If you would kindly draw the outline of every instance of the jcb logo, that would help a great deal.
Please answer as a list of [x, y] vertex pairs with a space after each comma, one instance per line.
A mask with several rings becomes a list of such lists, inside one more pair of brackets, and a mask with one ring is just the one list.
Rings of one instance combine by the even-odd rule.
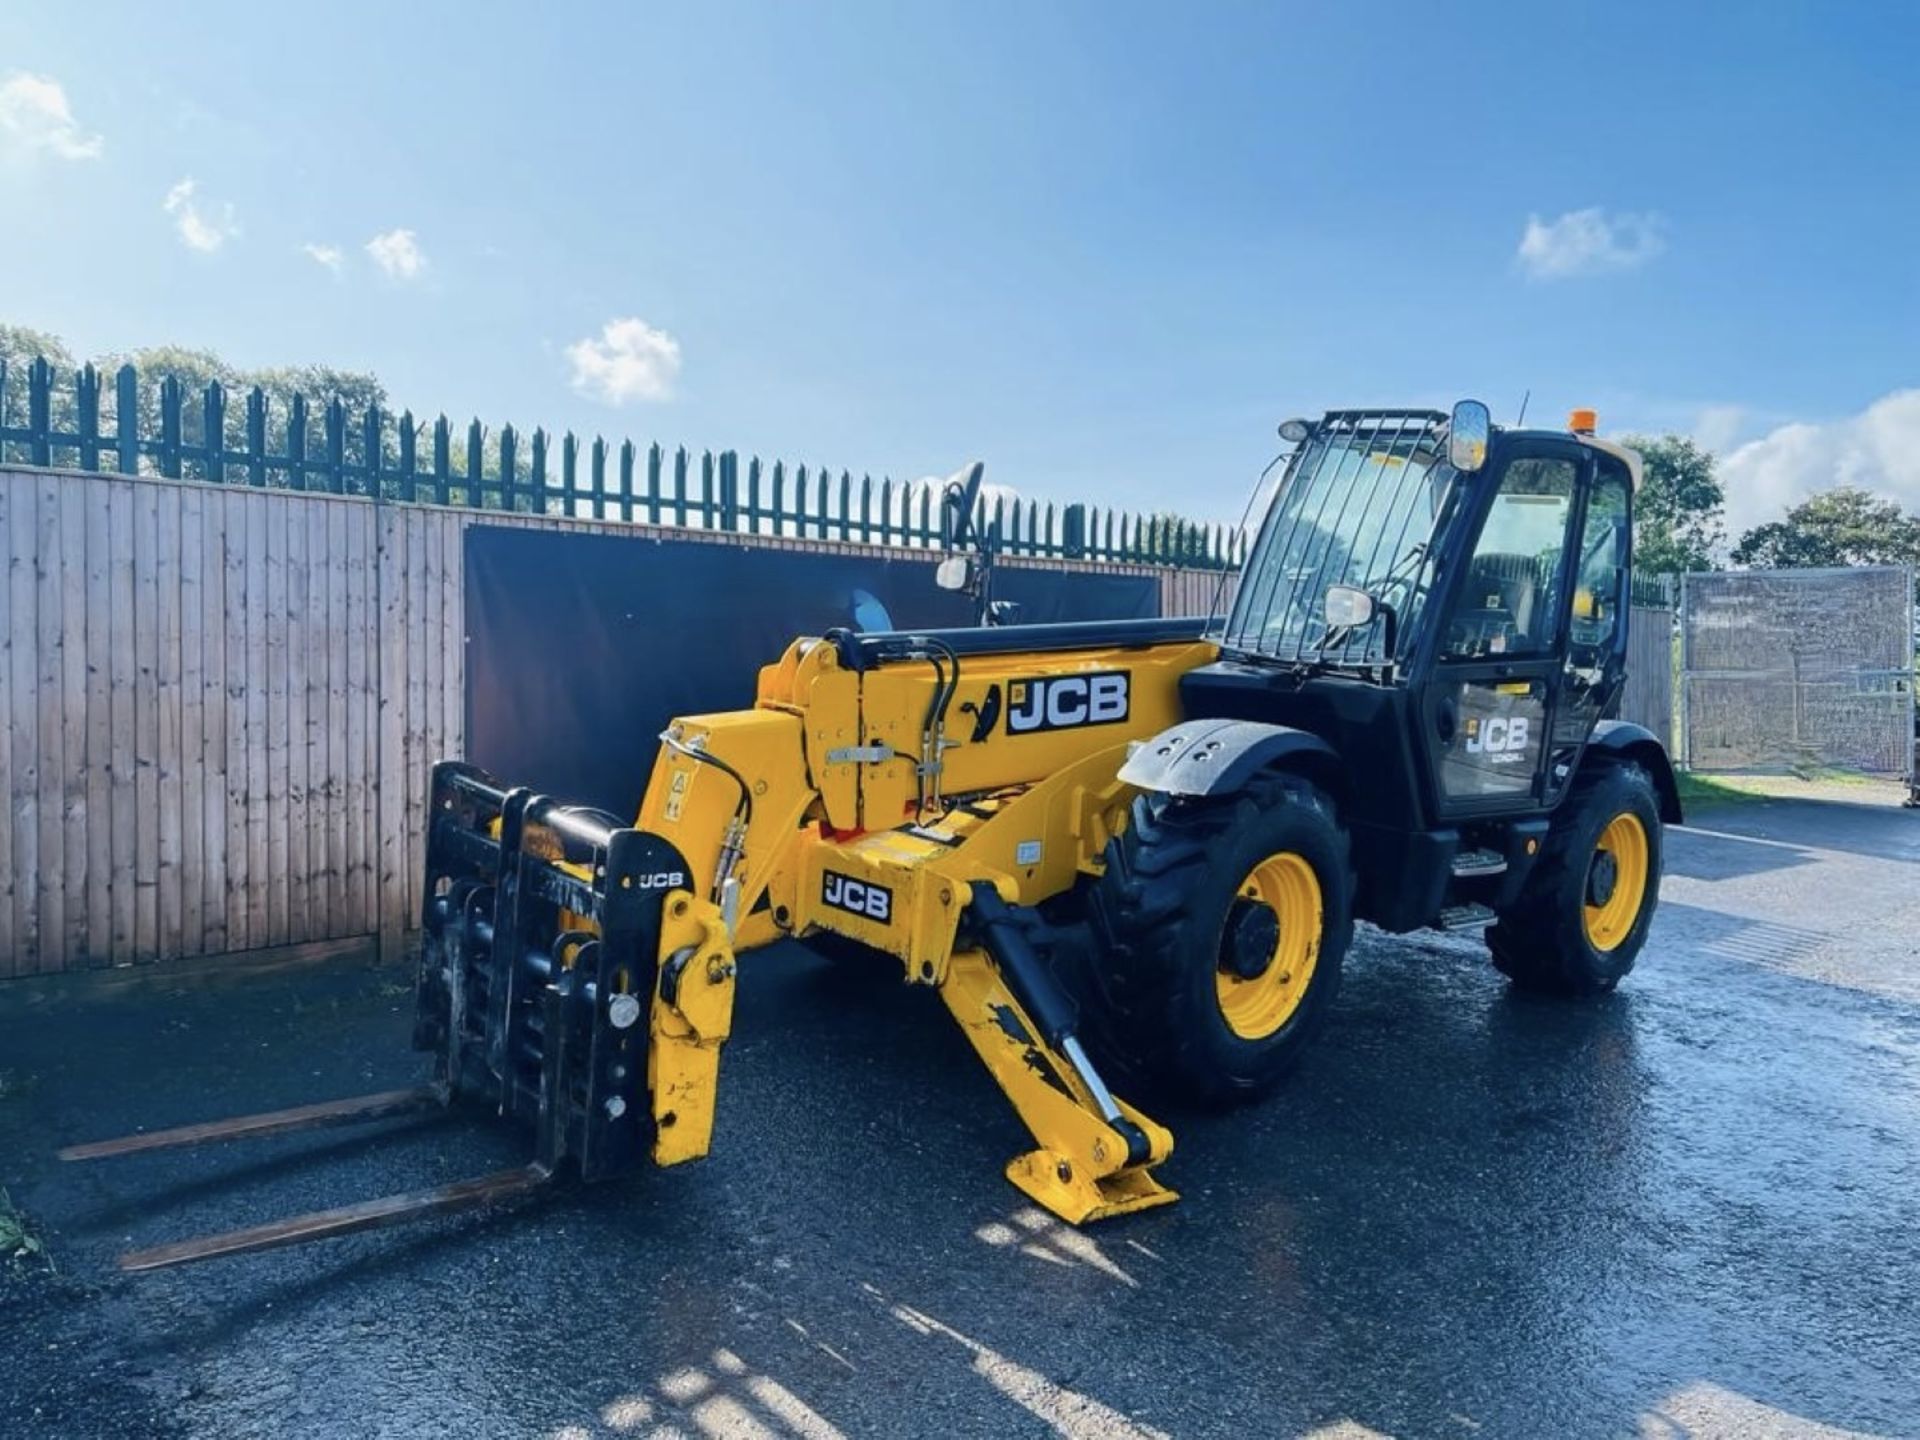
[[1527, 716], [1504, 717], [1495, 716], [1482, 720], [1470, 721], [1467, 727], [1465, 747], [1468, 753], [1487, 755], [1494, 763], [1512, 763], [1528, 748], [1531, 722]]
[[827, 870], [824, 874], [822, 898], [825, 904], [863, 918], [884, 924], [890, 922], [891, 908], [891, 891], [885, 887]]
[[1103, 672], [1084, 675], [1068, 675], [1013, 683], [1006, 725], [1010, 734], [1032, 733], [1084, 726], [1125, 722], [1129, 713], [1129, 676], [1127, 672]]
[[636, 887], [643, 889], [671, 889], [684, 887], [686, 882], [684, 872], [658, 872], [642, 874], [635, 877]]

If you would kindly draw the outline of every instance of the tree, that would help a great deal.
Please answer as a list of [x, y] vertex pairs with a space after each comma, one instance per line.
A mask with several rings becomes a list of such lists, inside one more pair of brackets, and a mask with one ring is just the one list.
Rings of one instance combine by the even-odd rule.
[[270, 368], [244, 373], [240, 382], [246, 386], [259, 385], [271, 404], [289, 402], [294, 393], [304, 394], [316, 410], [335, 398], [340, 400], [351, 418], [357, 418], [374, 406], [387, 413], [389, 400], [384, 384], [374, 374], [315, 365]]
[[8, 384], [24, 383], [22, 377], [35, 358], [44, 356], [56, 369], [69, 370], [75, 365], [72, 356], [58, 336], [28, 327], [0, 323], [0, 360], [8, 366]]
[[[325, 366], [307, 365], [238, 372], [229, 383], [229, 430], [244, 423], [245, 392], [257, 386], [261, 390], [267, 406], [267, 447], [270, 453], [284, 453], [293, 395], [303, 395], [309, 405], [307, 443], [308, 454], [321, 455], [324, 445], [324, 411], [329, 402], [338, 398], [346, 412], [345, 452], [350, 464], [363, 462], [363, 418], [371, 407], [388, 413], [388, 396], [383, 383], [371, 373], [340, 370]], [[391, 432], [383, 435], [383, 455], [389, 463], [397, 461], [397, 443]]]
[[1746, 532], [1732, 552], [1736, 563], [1763, 568], [1787, 568], [1882, 564], [1920, 564], [1920, 515], [1904, 513], [1898, 503], [1858, 487], [1843, 485], [1815, 495], [1789, 510], [1784, 520], [1765, 523]]
[[1640, 452], [1645, 467], [1635, 499], [1634, 565], [1643, 573], [1679, 574], [1717, 569], [1715, 553], [1724, 538], [1723, 514], [1724, 492], [1716, 473], [1714, 456], [1689, 438], [1674, 433], [1655, 437], [1625, 437], [1622, 443]]
[[[203, 444], [206, 388], [216, 381], [226, 390], [225, 443], [234, 449], [244, 445], [247, 395], [257, 385], [266, 401], [266, 448], [269, 454], [285, 454], [293, 396], [304, 395], [308, 406], [306, 451], [315, 458], [324, 454], [326, 406], [337, 397], [348, 414], [345, 453], [350, 464], [363, 463], [363, 418], [371, 407], [387, 414], [388, 396], [382, 381], [370, 373], [310, 365], [245, 370], [232, 366], [214, 351], [169, 345], [103, 355], [94, 360], [102, 385], [101, 429], [110, 434], [115, 423], [115, 375], [123, 364], [133, 364], [138, 376], [138, 430], [146, 438], [161, 434], [161, 382], [169, 376], [179, 381], [182, 390], [181, 439], [189, 447]], [[59, 336], [26, 327], [0, 324], [0, 360], [7, 365], [5, 403], [8, 420], [24, 420], [26, 375], [34, 359], [44, 357], [57, 371], [51, 399], [53, 429], [71, 433], [76, 427], [73, 375], [79, 364]], [[397, 443], [390, 428], [383, 438], [383, 454], [390, 463], [397, 459]]]
[[[36, 358], [45, 358], [59, 374], [69, 379], [76, 363], [59, 336], [25, 327], [0, 323], [0, 362], [5, 365], [4, 395], [0, 397], [0, 423], [25, 423], [26, 417], [28, 371]], [[56, 384], [52, 399], [52, 423], [55, 429], [70, 429], [73, 412], [72, 386]]]
[[182, 416], [183, 441], [189, 445], [201, 443], [204, 408], [200, 401], [207, 385], [216, 381], [231, 392], [238, 379], [236, 372], [214, 352], [180, 346], [146, 347], [127, 354], [112, 353], [95, 360], [109, 394], [103, 403], [111, 408], [113, 377], [123, 364], [132, 363], [139, 377], [138, 403], [139, 431], [144, 436], [159, 436], [161, 429], [161, 381], [170, 375], [179, 381], [183, 395]]
[[1178, 565], [1207, 564], [1209, 559], [1210, 528], [1191, 521], [1173, 512], [1157, 512], [1152, 514], [1134, 537], [1134, 542], [1143, 558]]

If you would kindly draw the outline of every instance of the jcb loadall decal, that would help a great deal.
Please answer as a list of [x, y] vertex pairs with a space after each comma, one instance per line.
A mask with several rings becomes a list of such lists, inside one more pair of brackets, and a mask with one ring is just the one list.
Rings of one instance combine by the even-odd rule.
[[892, 910], [892, 893], [887, 887], [832, 871], [824, 871], [823, 876], [822, 903], [859, 917], [884, 924], [890, 922]]
[[1545, 731], [1546, 710], [1543, 695], [1536, 693], [1538, 683], [1477, 681], [1462, 682], [1453, 693], [1458, 716], [1457, 728], [1441, 757], [1445, 791], [1455, 799], [1521, 794], [1531, 789]]
[[1484, 721], [1470, 720], [1467, 728], [1465, 749], [1471, 754], [1485, 754], [1492, 764], [1516, 763], [1523, 759], [1528, 747], [1530, 728], [1530, 717], [1522, 715], [1513, 717], [1491, 716]]
[[1071, 674], [1012, 683], [1006, 726], [1009, 734], [1034, 733], [1125, 722], [1129, 715], [1129, 674], [1123, 670], [1082, 675]]

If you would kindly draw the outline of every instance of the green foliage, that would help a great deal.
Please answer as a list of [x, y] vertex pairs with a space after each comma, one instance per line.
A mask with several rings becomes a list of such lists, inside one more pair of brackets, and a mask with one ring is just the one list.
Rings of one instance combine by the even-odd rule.
[[[27, 401], [27, 372], [35, 359], [43, 357], [58, 370], [69, 371], [75, 367], [73, 357], [58, 336], [31, 328], [0, 323], [0, 360], [6, 367], [3, 417], [8, 421], [24, 420]], [[71, 388], [56, 386], [52, 399], [50, 420], [56, 428], [70, 428], [74, 415], [74, 400]]]
[[34, 359], [43, 356], [57, 368], [73, 368], [74, 359], [58, 336], [31, 328], [0, 323], [0, 360], [8, 364], [9, 384], [21, 382], [21, 377]]
[[1762, 568], [1824, 567], [1877, 564], [1920, 564], [1920, 516], [1903, 512], [1898, 503], [1857, 487], [1843, 485], [1813, 496], [1789, 510], [1784, 520], [1765, 523], [1746, 532], [1733, 550], [1736, 563]]
[[1675, 775], [1683, 810], [1689, 811], [1707, 805], [1748, 803], [1764, 798], [1752, 791], [1743, 789], [1725, 781], [1680, 768]]
[[370, 373], [345, 371], [322, 366], [273, 367], [251, 370], [234, 368], [213, 351], [176, 346], [159, 346], [106, 356], [95, 362], [107, 383], [122, 364], [131, 362], [140, 376], [139, 415], [141, 434], [155, 435], [160, 431], [160, 378], [177, 377], [183, 390], [182, 440], [189, 445], [202, 443], [205, 429], [204, 390], [216, 381], [226, 390], [225, 439], [237, 447], [245, 433], [247, 392], [258, 387], [266, 403], [266, 447], [269, 452], [285, 453], [294, 394], [305, 395], [309, 408], [306, 430], [307, 452], [319, 456], [325, 443], [324, 410], [329, 401], [339, 398], [349, 415], [345, 444], [349, 463], [363, 462], [363, 434], [359, 421], [371, 405], [386, 410], [388, 394], [379, 379]]
[[[160, 378], [171, 375], [179, 380], [186, 400], [182, 411], [183, 439], [196, 444], [201, 439], [203, 408], [194, 402], [209, 383], [216, 381], [231, 392], [238, 378], [236, 372], [213, 352], [177, 346], [143, 348], [126, 354], [110, 353], [95, 360], [96, 367], [102, 372], [104, 388], [111, 394], [112, 377], [122, 364], [133, 363], [142, 380], [138, 395], [139, 426], [143, 435], [160, 434]], [[103, 406], [112, 402], [103, 394]]]
[[[266, 403], [266, 449], [274, 453], [285, 453], [293, 395], [305, 395], [309, 408], [306, 437], [309, 454], [321, 455], [325, 443], [324, 412], [329, 400], [339, 399], [349, 415], [345, 443], [349, 464], [364, 461], [361, 419], [371, 406], [385, 411], [389, 401], [384, 385], [374, 374], [314, 365], [249, 369], [235, 367], [211, 350], [165, 345], [97, 356], [92, 360], [102, 379], [102, 430], [110, 434], [116, 419], [114, 377], [121, 365], [131, 363], [139, 374], [138, 421], [142, 436], [157, 436], [161, 426], [160, 381], [170, 375], [179, 381], [183, 392], [182, 441], [190, 446], [203, 443], [205, 426], [204, 390], [215, 381], [226, 390], [225, 441], [237, 449], [244, 441], [247, 393], [258, 386]], [[62, 374], [52, 393], [52, 428], [70, 432], [75, 426], [72, 374], [80, 363], [58, 335], [0, 323], [0, 360], [6, 361], [9, 414], [25, 400], [25, 371], [35, 357], [43, 356]], [[391, 451], [394, 441], [389, 433], [382, 448]]]
[[1207, 537], [1204, 528], [1172, 512], [1159, 512], [1149, 517], [1142, 530], [1139, 546], [1143, 558], [1160, 563], [1193, 565], [1204, 563], [1207, 555]]
[[[117, 420], [115, 376], [122, 365], [133, 364], [138, 376], [138, 430], [143, 438], [161, 435], [161, 382], [170, 375], [181, 383], [181, 441], [190, 448], [205, 443], [206, 386], [217, 381], [226, 392], [222, 440], [230, 450], [245, 448], [248, 394], [257, 386], [265, 403], [264, 449], [270, 455], [286, 455], [294, 395], [304, 396], [307, 404], [306, 453], [317, 461], [325, 455], [327, 405], [336, 398], [345, 410], [344, 456], [349, 466], [365, 464], [364, 416], [375, 407], [385, 416], [381, 441], [382, 462], [398, 467], [398, 435], [386, 385], [374, 374], [322, 365], [275, 366], [250, 369], [233, 366], [215, 351], [184, 346], [163, 345], [101, 355], [92, 360], [101, 378], [101, 433], [111, 437]], [[78, 427], [72, 377], [81, 364], [59, 336], [25, 327], [0, 324], [0, 359], [8, 364], [6, 403], [8, 421], [24, 421], [27, 368], [43, 355], [59, 374], [52, 393], [51, 428], [70, 433]], [[452, 474], [466, 476], [468, 428], [454, 427], [449, 449]], [[419, 417], [418, 463], [424, 470], [432, 465], [432, 417]], [[497, 445], [483, 445], [481, 474], [489, 484], [501, 479]], [[530, 435], [521, 434], [518, 471], [523, 480], [530, 472]], [[456, 478], [452, 493], [456, 504], [466, 500], [465, 489]], [[557, 445], [549, 465], [558, 465]], [[387, 488], [398, 495], [397, 481]]]
[[7, 1192], [0, 1187], [0, 1257], [15, 1262], [38, 1259], [44, 1261], [47, 1257], [44, 1243], [34, 1231], [26, 1219], [15, 1209]]
[[1717, 569], [1715, 553], [1724, 538], [1723, 512], [1724, 494], [1712, 454], [1685, 436], [1670, 434], [1654, 437], [1627, 436], [1621, 442], [1639, 452], [1644, 462], [1642, 481], [1635, 498], [1634, 565], [1639, 572], [1653, 574], [1679, 574]]

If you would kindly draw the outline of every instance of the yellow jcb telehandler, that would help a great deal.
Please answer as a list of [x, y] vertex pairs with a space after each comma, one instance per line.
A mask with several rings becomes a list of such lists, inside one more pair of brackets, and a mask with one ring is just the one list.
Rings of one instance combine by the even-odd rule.
[[[1658, 897], [1663, 826], [1681, 815], [1668, 756], [1645, 728], [1606, 718], [1621, 689], [1626, 652], [1635, 454], [1595, 438], [1588, 412], [1560, 432], [1501, 430], [1474, 401], [1451, 412], [1342, 411], [1281, 427], [1293, 449], [1225, 617], [800, 638], [761, 673], [753, 709], [673, 720], [633, 823], [442, 762], [433, 772], [414, 1044], [437, 1058], [430, 1085], [76, 1148], [72, 1159], [279, 1131], [473, 1099], [532, 1129], [535, 1156], [526, 1168], [127, 1255], [139, 1270], [334, 1235], [517, 1195], [565, 1174], [593, 1180], [706, 1154], [741, 954], [782, 940], [829, 936], [892, 956], [906, 982], [937, 993], [1035, 1139], [1006, 1176], [1037, 1203], [1075, 1225], [1174, 1201], [1158, 1174], [1174, 1138], [1126, 1098], [1225, 1104], [1269, 1093], [1326, 1021], [1355, 918], [1389, 929], [1482, 928], [1495, 965], [1517, 985], [1576, 996], [1607, 992], [1633, 967]], [[941, 579], [990, 605], [978, 556], [945, 563]], [[960, 531], [974, 511], [978, 467], [951, 500]]]

